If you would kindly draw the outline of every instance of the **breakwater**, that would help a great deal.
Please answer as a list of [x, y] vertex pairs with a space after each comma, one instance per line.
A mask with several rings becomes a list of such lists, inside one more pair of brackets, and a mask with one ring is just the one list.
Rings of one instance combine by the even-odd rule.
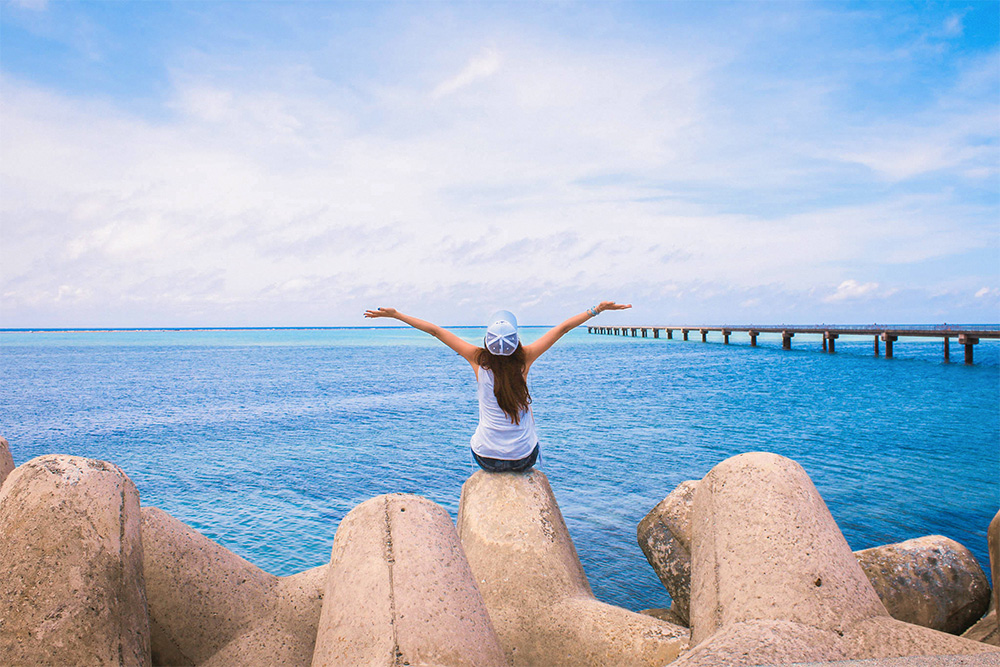
[[[6, 441], [0, 440], [0, 534], [6, 540], [0, 563], [7, 575], [0, 583], [0, 662], [7, 664], [233, 665], [400, 665], [649, 666], [708, 667], [921, 655], [966, 655], [972, 666], [1000, 653], [996, 605], [984, 616], [990, 595], [985, 576], [963, 546], [933, 537], [918, 545], [887, 545], [876, 555], [852, 554], [806, 472], [790, 459], [767, 453], [747, 453], [727, 460], [664, 499], [638, 528], [638, 540], [663, 581], [689, 588], [683, 608], [636, 613], [596, 600], [547, 479], [543, 472], [490, 474], [477, 471], [463, 486], [457, 522], [436, 504], [413, 494], [388, 494], [369, 499], [353, 509], [337, 529], [329, 564], [287, 577], [272, 577], [157, 508], [142, 506], [135, 486], [120, 468], [108, 462], [63, 455], [41, 456], [13, 469]], [[992, 568], [1000, 567], [1000, 512], [989, 527]]]
[[757, 339], [761, 333], [776, 333], [781, 335], [783, 349], [791, 349], [793, 337], [797, 334], [818, 334], [822, 336], [822, 351], [832, 353], [836, 352], [836, 341], [841, 335], [873, 336], [873, 348], [875, 356], [879, 356], [881, 345], [885, 345], [885, 358], [894, 357], [894, 344], [902, 337], [929, 338], [942, 338], [943, 359], [949, 362], [951, 357], [950, 344], [953, 338], [964, 350], [964, 362], [971, 365], [974, 361], [974, 348], [983, 339], [1000, 339], [1000, 325], [990, 325], [986, 327], [959, 327], [946, 325], [924, 326], [907, 325], [895, 326], [866, 325], [862, 326], [844, 325], [813, 325], [803, 326], [781, 325], [700, 325], [696, 326], [637, 326], [621, 327], [587, 326], [588, 333], [595, 334], [659, 338], [661, 330], [666, 339], [671, 339], [677, 331], [684, 341], [689, 340], [689, 333], [698, 332], [702, 342], [707, 342], [708, 333], [715, 332], [721, 334], [724, 344], [729, 344], [733, 333], [740, 332], [747, 333], [752, 347], [757, 347]]

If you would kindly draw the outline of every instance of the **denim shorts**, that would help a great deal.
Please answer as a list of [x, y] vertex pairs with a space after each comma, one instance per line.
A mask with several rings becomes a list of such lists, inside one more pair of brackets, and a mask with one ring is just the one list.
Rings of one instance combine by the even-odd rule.
[[540, 452], [540, 448], [538, 443], [529, 455], [523, 458], [515, 460], [507, 460], [484, 457], [480, 456], [473, 451], [473, 457], [477, 464], [484, 470], [488, 472], [522, 472], [527, 470], [533, 466], [537, 461]]

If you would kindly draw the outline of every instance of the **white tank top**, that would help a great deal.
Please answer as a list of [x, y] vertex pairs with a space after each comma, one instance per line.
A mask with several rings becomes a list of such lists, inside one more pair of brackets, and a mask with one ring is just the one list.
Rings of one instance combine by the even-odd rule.
[[480, 366], [477, 381], [477, 391], [479, 407], [479, 424], [471, 439], [472, 450], [480, 456], [504, 460], [515, 460], [527, 457], [538, 443], [531, 407], [520, 414], [520, 424], [514, 424], [498, 405], [494, 392], [494, 377], [491, 371]]

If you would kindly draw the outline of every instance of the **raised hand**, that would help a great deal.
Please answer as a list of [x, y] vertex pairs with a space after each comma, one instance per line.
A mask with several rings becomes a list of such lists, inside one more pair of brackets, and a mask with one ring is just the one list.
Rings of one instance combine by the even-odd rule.
[[612, 301], [603, 301], [598, 304], [597, 309], [598, 312], [601, 312], [609, 310], [622, 310], [631, 308], [633, 306], [630, 304], [618, 304]]
[[397, 317], [397, 309], [380, 307], [374, 310], [369, 309], [365, 311], [364, 318]]

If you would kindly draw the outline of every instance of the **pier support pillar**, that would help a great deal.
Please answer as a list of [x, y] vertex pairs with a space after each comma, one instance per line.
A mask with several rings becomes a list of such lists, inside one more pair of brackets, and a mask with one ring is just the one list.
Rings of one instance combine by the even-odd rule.
[[682, 329], [683, 338], [684, 342], [688, 340], [688, 336], [689, 330], [685, 329]]
[[791, 340], [794, 335], [794, 332], [784, 331], [782, 333], [782, 349], [787, 350], [791, 350]]
[[700, 331], [702, 342], [707, 342], [707, 335], [708, 331], [705, 329], [701, 329]]
[[666, 333], [667, 339], [671, 341], [672, 337], [673, 330], [668, 328], [669, 329], [665, 329]]
[[877, 334], [874, 338], [874, 352], [875, 356], [880, 356], [880, 340], [878, 335]]
[[633, 327], [632, 329], [631, 327], [631, 335], [633, 338], [637, 336], [637, 329]]
[[949, 363], [950, 359], [950, 338], [946, 336], [944, 339], [944, 361]]
[[828, 352], [832, 354], [835, 352], [835, 341], [839, 336], [839, 334], [828, 331], [824, 332], [824, 347], [825, 351], [828, 347]]
[[659, 337], [659, 329], [655, 328], [652, 329], [653, 333], [653, 337], [656, 339], [660, 338]]
[[965, 349], [965, 358], [964, 360], [966, 364], [973, 364], [973, 346], [979, 343], [979, 339], [975, 337], [965, 334], [959, 335], [959, 344], [964, 345]]
[[756, 348], [757, 344], [757, 338], [760, 332], [752, 330], [748, 332], [751, 340], [751, 346]]
[[647, 336], [647, 330], [646, 328], [642, 328], [641, 330], [641, 334], [643, 338], [646, 338]]
[[890, 334], [888, 332], [884, 332], [880, 338], [885, 342], [885, 354], [886, 358], [893, 358], [893, 343], [898, 339], [898, 335]]
[[729, 343], [729, 338], [731, 334], [731, 331], [727, 330], [722, 330], [722, 334], [724, 338], [724, 344], [728, 345]]

